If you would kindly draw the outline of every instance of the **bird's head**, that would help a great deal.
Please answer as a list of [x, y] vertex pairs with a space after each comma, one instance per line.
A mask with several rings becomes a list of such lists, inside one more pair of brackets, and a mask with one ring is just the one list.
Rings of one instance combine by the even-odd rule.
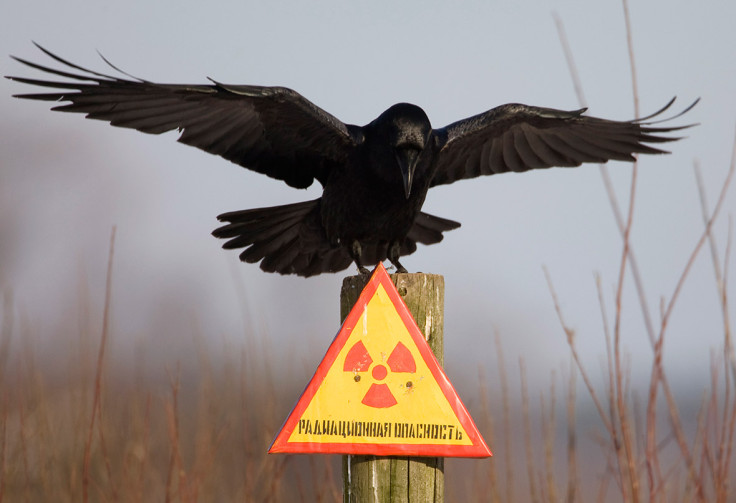
[[399, 103], [389, 108], [371, 124], [380, 132], [391, 148], [401, 173], [406, 199], [410, 197], [415, 170], [421, 154], [428, 142], [432, 130], [430, 122], [426, 114], [420, 107], [406, 103]]

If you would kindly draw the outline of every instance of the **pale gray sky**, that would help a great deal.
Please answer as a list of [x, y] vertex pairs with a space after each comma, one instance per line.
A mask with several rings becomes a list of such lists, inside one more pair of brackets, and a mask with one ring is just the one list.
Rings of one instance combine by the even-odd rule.
[[[564, 22], [592, 115], [615, 119], [633, 118], [632, 90], [621, 3], [554, 0], [452, 2], [231, 2], [131, 1], [118, 3], [83, 1], [28, 1], [14, 3], [1, 20], [2, 75], [33, 75], [8, 54], [45, 62], [32, 40], [85, 67], [107, 71], [96, 50], [128, 72], [153, 81], [202, 83], [208, 75], [222, 82], [288, 86], [295, 89], [345, 122], [364, 125], [396, 101], [409, 101], [424, 108], [436, 128], [508, 101], [570, 109], [579, 107], [551, 15], [555, 11]], [[316, 198], [318, 188], [302, 192], [174, 141], [176, 135], [150, 136], [70, 115], [48, 112], [48, 105], [9, 98], [30, 88], [2, 79], [0, 89], [0, 286], [11, 289], [21, 310], [52, 338], [54, 320], [76, 305], [80, 281], [89, 284], [94, 309], [100, 310], [110, 226], [118, 225], [114, 293], [114, 325], [118, 337], [157, 339], [152, 330], [183, 331], [194, 321], [216, 342], [226, 335], [237, 340], [244, 326], [235, 281], [245, 285], [249, 323], [313, 367], [337, 331], [339, 287], [344, 274], [306, 279], [265, 274], [255, 265], [239, 264], [236, 252], [220, 250], [221, 242], [210, 236], [220, 212]], [[432, 190], [424, 209], [463, 223], [440, 244], [422, 248], [403, 262], [409, 270], [444, 274], [446, 283], [446, 359], [449, 377], [494, 361], [493, 331], [498, 329], [511, 365], [523, 354], [529, 368], [545, 374], [569, 358], [541, 267], [549, 268], [569, 324], [576, 328], [582, 354], [593, 369], [604, 349], [594, 272], [600, 273], [610, 320], [613, 316], [613, 301], [622, 247], [597, 166], [489, 177]], [[669, 299], [687, 259], [703, 228], [692, 165], [698, 158], [712, 207], [727, 171], [736, 123], [736, 2], [706, 1], [630, 2], [642, 114], [649, 114], [677, 95], [679, 109], [700, 96], [703, 100], [683, 121], [701, 122], [667, 156], [642, 159], [632, 240], [642, 270], [653, 318], [659, 319], [660, 298]], [[671, 378], [705, 375], [712, 349], [720, 345], [723, 331], [709, 256], [705, 249], [695, 264], [672, 320], [666, 351]], [[647, 377], [650, 350], [629, 275], [624, 306], [624, 345], [633, 354], [634, 372]], [[631, 167], [623, 162], [609, 164], [623, 206], [627, 203]], [[731, 190], [715, 233], [722, 252], [736, 201]], [[166, 314], [172, 322], [162, 326], [157, 315]]]

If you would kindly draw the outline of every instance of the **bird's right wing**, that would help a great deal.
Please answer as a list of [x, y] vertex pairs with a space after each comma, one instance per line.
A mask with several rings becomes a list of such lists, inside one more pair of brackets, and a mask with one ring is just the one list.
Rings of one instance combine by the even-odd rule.
[[[606, 162], [610, 160], [634, 161], [633, 153], [667, 153], [663, 150], [649, 145], [672, 141], [680, 138], [662, 135], [689, 127], [658, 127], [650, 120], [667, 110], [674, 101], [674, 97], [665, 107], [648, 117], [627, 121], [614, 121], [583, 115], [586, 109], [566, 111], [516, 104], [502, 105], [486, 112], [454, 123], [435, 131], [440, 143], [436, 174], [431, 182], [432, 186], [451, 183], [458, 180], [513, 171], [518, 172], [555, 166], [578, 166], [585, 162]], [[692, 108], [696, 102], [668, 120], [678, 117]]]
[[7, 78], [23, 83], [63, 90], [50, 93], [15, 95], [21, 98], [58, 102], [53, 110], [83, 113], [89, 118], [104, 120], [114, 125], [153, 134], [176, 130], [181, 133], [178, 141], [220, 156], [244, 167], [286, 182], [290, 186], [301, 188], [309, 186], [315, 178], [324, 185], [331, 169], [344, 158], [356, 141], [351, 133], [352, 129], [290, 88], [220, 84], [213, 81], [212, 85], [159, 84], [135, 78], [118, 78], [82, 68], [59, 57], [39, 46], [43, 52], [58, 62], [81, 73], [58, 70], [18, 58], [14, 59], [32, 68], [69, 79], [69, 81], [53, 81], [16, 77]]

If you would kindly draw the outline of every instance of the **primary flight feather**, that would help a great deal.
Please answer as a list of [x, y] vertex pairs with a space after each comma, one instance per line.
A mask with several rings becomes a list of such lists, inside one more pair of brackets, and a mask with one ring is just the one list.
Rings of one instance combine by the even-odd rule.
[[[231, 212], [217, 217], [226, 224], [212, 232], [217, 237], [227, 239], [224, 248], [243, 248], [240, 258], [270, 272], [306, 276], [343, 270], [353, 262], [363, 274], [366, 267], [388, 258], [399, 272], [407, 272], [398, 259], [415, 251], [418, 243], [431, 244], [441, 241], [443, 232], [460, 227], [459, 223], [420, 212], [429, 188], [483, 175], [615, 160], [633, 161], [636, 153], [655, 154], [668, 153], [657, 146], [680, 138], [669, 135], [688, 126], [664, 127], [652, 120], [671, 107], [674, 99], [652, 116], [628, 121], [613, 121], [584, 115], [585, 109], [566, 111], [516, 104], [506, 104], [435, 130], [422, 109], [409, 103], [395, 104], [366, 126], [347, 125], [289, 88], [245, 85], [228, 85], [213, 81], [210, 85], [159, 84], [128, 76], [116, 77], [82, 68], [38, 46], [47, 55], [68, 69], [60, 70], [15, 57], [29, 67], [67, 79], [53, 81], [20, 77], [7, 77], [18, 82], [55, 89], [51, 92], [15, 95], [20, 98], [57, 102], [53, 110], [82, 113], [87, 117], [153, 134], [176, 130], [181, 133], [179, 141], [224, 158], [246, 168], [280, 180], [295, 188], [306, 188], [316, 180], [323, 186], [322, 198], [288, 205]], [[697, 101], [675, 116], [679, 117], [695, 105]]]

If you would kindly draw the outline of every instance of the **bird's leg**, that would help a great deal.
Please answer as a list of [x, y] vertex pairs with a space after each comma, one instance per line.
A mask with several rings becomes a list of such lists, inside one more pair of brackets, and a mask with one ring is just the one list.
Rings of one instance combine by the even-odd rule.
[[363, 266], [361, 261], [362, 249], [359, 241], [357, 239], [352, 241], [351, 245], [349, 248], [349, 253], [358, 268], [360, 274], [368, 274], [371, 272]]
[[399, 241], [395, 241], [391, 243], [388, 252], [388, 260], [397, 268], [396, 273], [405, 273], [409, 272], [399, 263], [400, 251], [401, 247]]

